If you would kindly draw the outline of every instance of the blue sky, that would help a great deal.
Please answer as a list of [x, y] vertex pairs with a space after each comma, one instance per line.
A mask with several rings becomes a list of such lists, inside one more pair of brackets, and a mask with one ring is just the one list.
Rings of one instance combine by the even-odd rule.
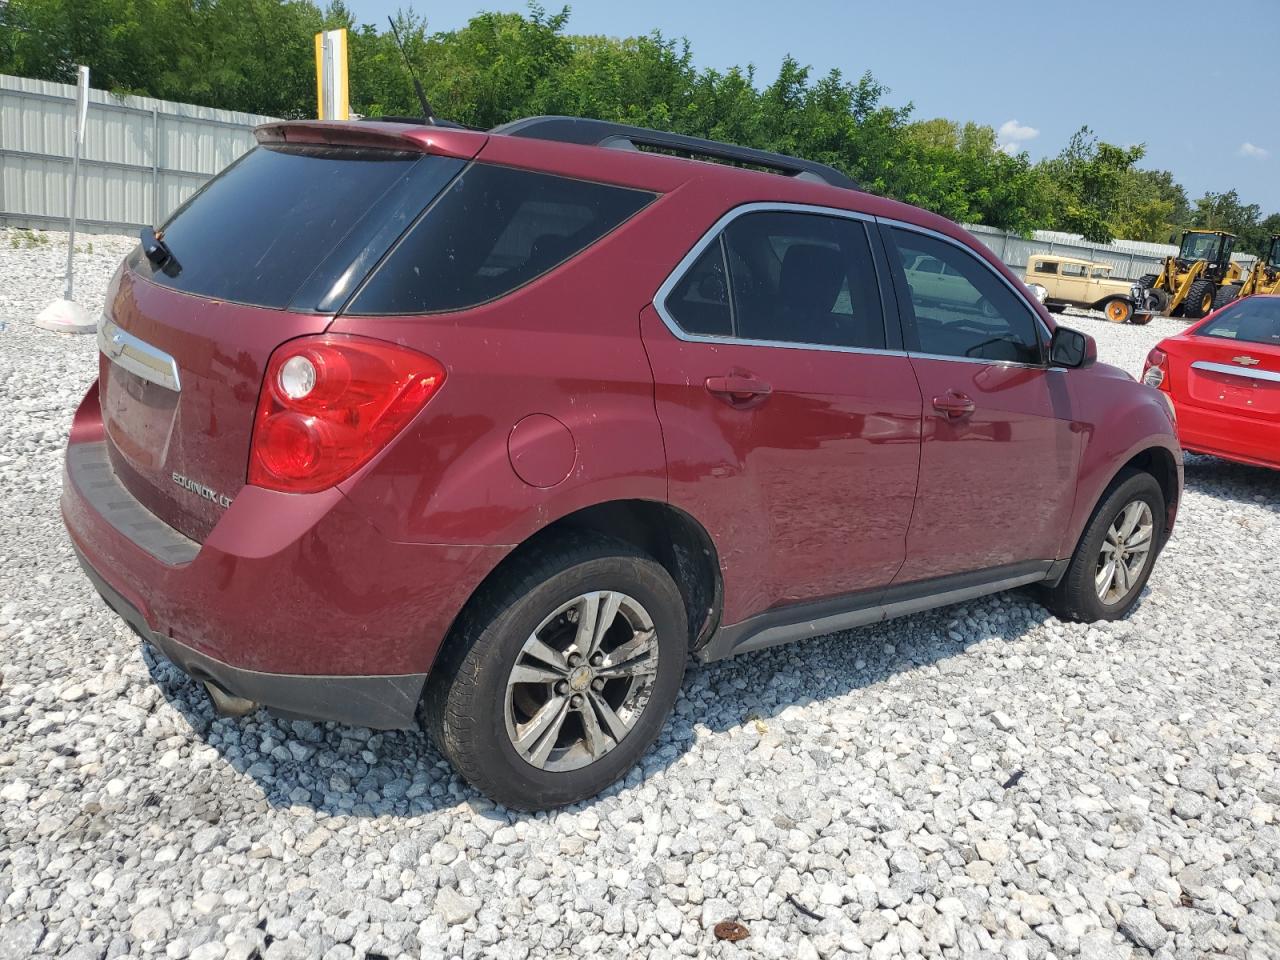
[[[571, 4], [570, 32], [627, 36], [659, 29], [665, 36], [689, 38], [698, 67], [755, 64], [762, 83], [771, 80], [788, 52], [820, 73], [834, 66], [853, 78], [868, 70], [891, 90], [889, 103], [913, 103], [917, 120], [940, 116], [992, 125], [1014, 147], [1026, 148], [1034, 159], [1056, 153], [1079, 126], [1088, 123], [1102, 139], [1119, 144], [1146, 143], [1148, 152], [1142, 166], [1170, 169], [1194, 199], [1207, 190], [1237, 189], [1244, 201], [1260, 203], [1264, 214], [1280, 210], [1280, 1], [1240, 0], [1219, 4], [1181, 0], [844, 0], [646, 0], [642, 3], [579, 0]], [[447, 3], [398, 0], [347, 0], [358, 20], [385, 24], [387, 15], [404, 6], [425, 14], [431, 30], [455, 29], [480, 10], [526, 10], [525, 2]], [[1189, 65], [1178, 62], [1179, 51], [1189, 51], [1196, 57]]]

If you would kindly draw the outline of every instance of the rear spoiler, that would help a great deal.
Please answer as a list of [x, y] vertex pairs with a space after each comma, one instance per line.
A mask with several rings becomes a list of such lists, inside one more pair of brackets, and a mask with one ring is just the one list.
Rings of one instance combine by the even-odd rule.
[[259, 144], [321, 144], [366, 147], [379, 149], [414, 150], [435, 155], [471, 160], [479, 153], [489, 137], [484, 133], [447, 127], [385, 122], [315, 121], [284, 121], [260, 125], [253, 130]]

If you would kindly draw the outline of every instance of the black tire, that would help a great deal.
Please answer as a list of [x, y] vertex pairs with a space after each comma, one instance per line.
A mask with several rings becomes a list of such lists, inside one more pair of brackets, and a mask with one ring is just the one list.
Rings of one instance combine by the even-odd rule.
[[1170, 295], [1164, 290], [1155, 289], [1150, 292], [1155, 301], [1154, 305], [1156, 314], [1163, 314], [1167, 311], [1170, 300]]
[[[484, 794], [508, 807], [527, 811], [546, 810], [592, 797], [627, 773], [657, 738], [678, 696], [688, 656], [690, 630], [680, 591], [664, 567], [622, 540], [574, 535], [542, 546], [515, 560], [479, 592], [461, 616], [429, 676], [422, 703], [422, 719], [428, 735], [463, 777]], [[518, 753], [507, 731], [507, 681], [525, 642], [548, 615], [577, 596], [596, 590], [622, 591], [640, 603], [651, 617], [658, 643], [658, 666], [646, 702], [630, 731], [597, 760], [575, 770], [551, 771], [533, 765]]]
[[1217, 310], [1236, 300], [1239, 296], [1242, 285], [1234, 284], [1220, 286], [1214, 295], [1213, 304], [1213, 310]]
[[1182, 316], [1192, 319], [1199, 319], [1205, 316], [1212, 308], [1212, 302], [1215, 286], [1212, 280], [1197, 280], [1192, 283], [1182, 305]]
[[[1132, 610], [1148, 580], [1164, 537], [1166, 510], [1164, 498], [1159, 484], [1151, 474], [1127, 468], [1115, 479], [1101, 499], [1084, 531], [1065, 573], [1057, 585], [1041, 590], [1041, 602], [1058, 618], [1065, 621], [1088, 622], [1122, 619]], [[1094, 582], [1100, 568], [1099, 562], [1109, 530], [1125, 508], [1137, 501], [1146, 502], [1152, 515], [1151, 542], [1144, 566], [1123, 595], [1108, 604], [1100, 596]]]
[[1145, 289], [1149, 289], [1153, 288], [1158, 278], [1158, 274], [1144, 274], [1139, 278], [1137, 282], [1139, 286]]

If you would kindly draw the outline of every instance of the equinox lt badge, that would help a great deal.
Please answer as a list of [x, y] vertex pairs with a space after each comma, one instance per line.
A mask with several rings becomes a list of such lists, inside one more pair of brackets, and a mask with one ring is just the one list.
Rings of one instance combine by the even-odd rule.
[[225, 509], [231, 505], [231, 498], [219, 493], [211, 488], [174, 471], [171, 476], [173, 482], [184, 489]]

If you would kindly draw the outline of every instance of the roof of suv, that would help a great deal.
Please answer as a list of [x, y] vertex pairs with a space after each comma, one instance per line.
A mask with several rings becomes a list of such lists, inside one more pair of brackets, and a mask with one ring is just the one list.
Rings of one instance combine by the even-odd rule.
[[404, 118], [387, 121], [286, 121], [262, 125], [254, 131], [259, 142], [320, 143], [394, 146], [467, 159], [473, 158], [490, 139], [519, 138], [526, 151], [535, 143], [601, 148], [615, 152], [611, 166], [629, 167], [626, 156], [662, 162], [717, 161], [718, 169], [770, 176], [775, 185], [780, 178], [860, 192], [859, 184], [836, 168], [802, 158], [721, 142], [616, 123], [574, 117], [542, 116], [513, 121], [486, 132], [410, 121]]

